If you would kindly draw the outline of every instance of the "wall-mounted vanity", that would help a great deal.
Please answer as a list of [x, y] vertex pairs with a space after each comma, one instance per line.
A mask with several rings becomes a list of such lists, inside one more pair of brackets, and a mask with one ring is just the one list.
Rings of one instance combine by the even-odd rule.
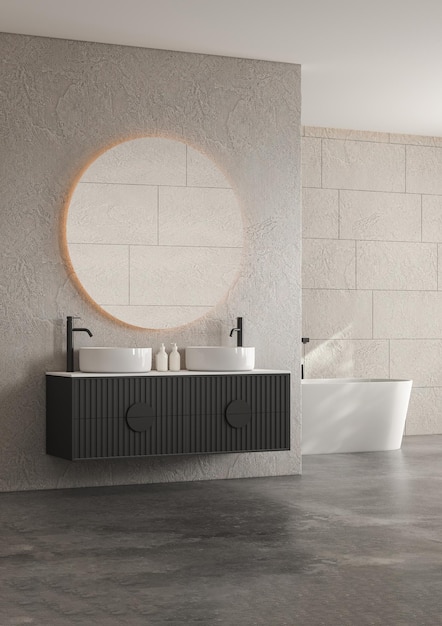
[[195, 454], [286, 450], [290, 449], [290, 375], [288, 371], [256, 370], [249, 372], [191, 372], [186, 370], [178, 373], [149, 372], [143, 375], [97, 374], [55, 372], [46, 374], [47, 438], [47, 453], [70, 460]]
[[[162, 137], [143, 137], [122, 142], [98, 154], [81, 172], [65, 209], [62, 232], [62, 248], [71, 275], [82, 294], [104, 314], [127, 325], [153, 329], [180, 327], [205, 315], [224, 298], [238, 277], [243, 251], [243, 215], [232, 186], [223, 173], [206, 155], [186, 143]], [[105, 367], [79, 372], [53, 372], [46, 375], [47, 453], [70, 460], [282, 450], [290, 449], [290, 375], [287, 371], [253, 370], [254, 365], [211, 367], [207, 362], [210, 346], [192, 348], [203, 364], [192, 368], [189, 354], [189, 371], [171, 372], [120, 370]], [[236, 350], [251, 351], [255, 349], [242, 347]]]

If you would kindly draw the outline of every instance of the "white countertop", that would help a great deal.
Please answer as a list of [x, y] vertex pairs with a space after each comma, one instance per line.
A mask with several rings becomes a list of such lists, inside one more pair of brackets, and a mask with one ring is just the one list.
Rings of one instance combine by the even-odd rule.
[[128, 377], [146, 377], [169, 376], [185, 376], [194, 375], [198, 376], [219, 375], [233, 375], [268, 374], [290, 374], [290, 371], [286, 370], [260, 369], [237, 371], [194, 371], [190, 370], [170, 371], [162, 372], [154, 370], [148, 372], [116, 373], [89, 373], [77, 371], [73, 372], [46, 372], [47, 376], [54, 376], [76, 378], [87, 378]]

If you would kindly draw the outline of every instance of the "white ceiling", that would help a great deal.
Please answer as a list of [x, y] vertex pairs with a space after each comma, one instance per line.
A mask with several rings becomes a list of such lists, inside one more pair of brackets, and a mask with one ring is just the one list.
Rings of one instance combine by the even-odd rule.
[[295, 63], [302, 65], [302, 121], [304, 125], [442, 136], [442, 0], [0, 0], [0, 31], [7, 32], [119, 44]]

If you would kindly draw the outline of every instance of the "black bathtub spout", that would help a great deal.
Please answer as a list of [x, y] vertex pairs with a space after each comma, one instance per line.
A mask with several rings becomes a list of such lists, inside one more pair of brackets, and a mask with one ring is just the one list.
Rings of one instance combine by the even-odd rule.
[[303, 355], [301, 363], [301, 379], [304, 379], [304, 370], [305, 352], [305, 344], [309, 342], [311, 340], [307, 337], [302, 337], [303, 351]]
[[80, 319], [79, 317], [69, 316], [67, 318], [67, 365], [66, 372], [74, 372], [74, 359], [73, 336], [73, 332], [86, 332], [91, 337], [93, 336], [92, 332], [86, 328], [73, 328], [73, 319]]

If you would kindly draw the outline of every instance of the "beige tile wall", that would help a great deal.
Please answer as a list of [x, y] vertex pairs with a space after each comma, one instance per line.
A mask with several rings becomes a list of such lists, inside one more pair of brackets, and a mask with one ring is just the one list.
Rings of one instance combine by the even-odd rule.
[[414, 382], [406, 429], [407, 435], [442, 433], [442, 138], [306, 127], [303, 131], [303, 335], [311, 338], [305, 348], [305, 376], [313, 378], [340, 377], [412, 378]]

